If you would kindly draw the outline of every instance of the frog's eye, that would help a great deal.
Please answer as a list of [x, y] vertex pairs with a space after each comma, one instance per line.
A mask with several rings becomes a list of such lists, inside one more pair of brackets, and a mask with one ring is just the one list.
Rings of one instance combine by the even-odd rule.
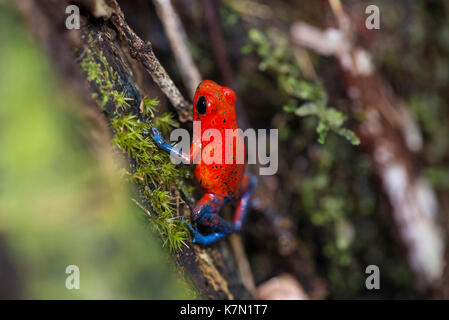
[[196, 107], [198, 114], [203, 115], [206, 113], [207, 103], [207, 102], [204, 96], [201, 96], [197, 101]]

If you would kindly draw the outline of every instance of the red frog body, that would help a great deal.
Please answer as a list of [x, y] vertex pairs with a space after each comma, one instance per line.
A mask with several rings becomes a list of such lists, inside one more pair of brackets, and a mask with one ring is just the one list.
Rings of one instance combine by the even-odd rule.
[[[195, 167], [194, 173], [197, 180], [205, 191], [226, 197], [234, 198], [238, 194], [244, 176], [245, 164], [237, 161], [237, 155], [235, 149], [237, 145], [241, 145], [241, 149], [237, 151], [243, 153], [241, 158], [244, 159], [244, 146], [243, 139], [239, 131], [236, 136], [230, 136], [230, 132], [238, 129], [235, 107], [235, 102], [236, 98], [235, 94], [231, 89], [221, 86], [210, 80], [204, 80], [198, 87], [194, 99], [194, 105], [196, 106], [200, 103], [205, 104], [200, 100], [204, 99], [206, 106], [206, 110], [203, 114], [199, 113], [198, 108], [194, 108], [194, 121], [199, 121], [201, 124], [201, 144], [204, 149], [209, 143], [217, 143], [217, 147], [221, 149], [221, 157], [217, 163], [206, 164], [203, 158]], [[215, 137], [211, 138], [207, 131], [212, 128], [221, 136], [220, 142], [214, 141]], [[195, 147], [195, 142], [192, 146], [192, 151]], [[214, 149], [209, 152], [213, 155]], [[232, 161], [226, 161], [226, 159], [232, 159]]]
[[[241, 231], [242, 222], [250, 205], [250, 197], [256, 185], [256, 177], [245, 175], [244, 149], [243, 138], [238, 127], [235, 108], [236, 94], [229, 88], [221, 86], [210, 80], [204, 80], [197, 88], [194, 99], [194, 135], [189, 155], [185, 154], [163, 140], [156, 128], [152, 127], [151, 136], [157, 145], [164, 150], [185, 160], [196, 164], [194, 171], [195, 177], [205, 192], [192, 212], [191, 218], [195, 225], [199, 224], [211, 228], [213, 232], [207, 235], [203, 235], [187, 223], [194, 236], [193, 241], [206, 245], [216, 241], [233, 232]], [[228, 222], [219, 216], [219, 212], [224, 205], [233, 198], [238, 198], [238, 203], [234, 216], [233, 223]], [[198, 124], [202, 126], [198, 129]]]

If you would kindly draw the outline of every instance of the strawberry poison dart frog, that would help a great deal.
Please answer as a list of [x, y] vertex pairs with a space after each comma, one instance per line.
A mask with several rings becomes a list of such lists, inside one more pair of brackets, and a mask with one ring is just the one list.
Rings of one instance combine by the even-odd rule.
[[[194, 136], [190, 150], [190, 154], [186, 154], [163, 140], [157, 129], [151, 126], [150, 134], [155, 143], [162, 149], [181, 158], [185, 161], [195, 164], [194, 175], [205, 192], [195, 207], [191, 215], [191, 219], [195, 228], [187, 223], [194, 236], [193, 242], [206, 245], [216, 241], [226, 236], [232, 232], [237, 232], [241, 230], [243, 220], [250, 204], [250, 197], [254, 190], [257, 181], [256, 177], [245, 174], [244, 149], [242, 135], [238, 130], [235, 107], [236, 94], [229, 88], [221, 86], [210, 80], [204, 80], [197, 88], [194, 99], [194, 124], [200, 124], [201, 128]], [[235, 197], [238, 201], [232, 224], [219, 215], [221, 208], [229, 201]], [[213, 157], [213, 161], [204, 161], [204, 152], [214, 155], [216, 149], [221, 150], [221, 156]], [[204, 236], [196, 228], [198, 224], [210, 228], [213, 232]], [[221, 135], [221, 139], [216, 140], [215, 133], [211, 139], [209, 128]], [[210, 148], [211, 152], [206, 150], [209, 143], [218, 143], [217, 149]], [[232, 138], [228, 137], [229, 131], [238, 132]], [[236, 152], [244, 152], [240, 156], [243, 161], [238, 159]], [[226, 149], [225, 145], [231, 143], [235, 145]], [[233, 148], [241, 142], [241, 149]], [[205, 149], [201, 157], [202, 149]]]

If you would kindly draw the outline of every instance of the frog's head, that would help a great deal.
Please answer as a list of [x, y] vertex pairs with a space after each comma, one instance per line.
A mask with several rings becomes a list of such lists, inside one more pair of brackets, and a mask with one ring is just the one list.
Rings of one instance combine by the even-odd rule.
[[200, 83], [196, 91], [194, 99], [194, 120], [200, 120], [207, 118], [212, 117], [218, 114], [226, 113], [230, 109], [234, 110], [236, 96], [233, 90], [219, 85], [213, 81], [209, 80], [205, 80]]

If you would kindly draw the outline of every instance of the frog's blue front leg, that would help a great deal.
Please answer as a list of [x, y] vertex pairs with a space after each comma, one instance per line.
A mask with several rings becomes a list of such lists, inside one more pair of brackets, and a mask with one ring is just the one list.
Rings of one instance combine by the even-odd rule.
[[147, 122], [151, 128], [151, 132], [146, 131], [145, 129], [144, 134], [149, 134], [157, 146], [165, 151], [169, 153], [173, 156], [181, 158], [183, 161], [188, 163], [190, 158], [189, 156], [185, 154], [179, 149], [168, 143], [163, 139], [158, 130]]

